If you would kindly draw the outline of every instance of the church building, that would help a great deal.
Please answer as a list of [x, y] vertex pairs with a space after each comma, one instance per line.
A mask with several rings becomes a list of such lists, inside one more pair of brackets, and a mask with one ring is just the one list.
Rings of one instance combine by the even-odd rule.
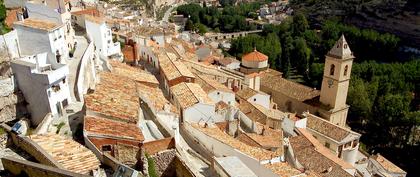
[[335, 44], [331, 50], [326, 54], [325, 65], [321, 89], [319, 90], [302, 85], [282, 78], [282, 73], [271, 69], [259, 73], [261, 80], [260, 90], [270, 95], [280, 110], [288, 112], [294, 112], [298, 114], [308, 111], [325, 119], [338, 126], [345, 127], [349, 107], [346, 103], [347, 94], [349, 85], [351, 70], [354, 57], [347, 42], [343, 35]]

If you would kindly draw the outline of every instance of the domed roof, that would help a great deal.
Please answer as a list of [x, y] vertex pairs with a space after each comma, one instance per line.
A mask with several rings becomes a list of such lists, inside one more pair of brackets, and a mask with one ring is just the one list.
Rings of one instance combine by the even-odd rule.
[[244, 55], [243, 57], [242, 55], [242, 61], [247, 61], [256, 62], [260, 62], [268, 60], [268, 56], [264, 55], [263, 53], [259, 52], [255, 49], [254, 50], [254, 51]]

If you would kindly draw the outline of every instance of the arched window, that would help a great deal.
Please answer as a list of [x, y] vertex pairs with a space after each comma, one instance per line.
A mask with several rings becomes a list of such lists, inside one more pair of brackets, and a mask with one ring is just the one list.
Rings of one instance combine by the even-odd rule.
[[330, 75], [334, 75], [335, 67], [335, 65], [333, 64], [331, 64], [330, 71]]
[[344, 69], [344, 76], [347, 76], [348, 69], [348, 65], [346, 65]]

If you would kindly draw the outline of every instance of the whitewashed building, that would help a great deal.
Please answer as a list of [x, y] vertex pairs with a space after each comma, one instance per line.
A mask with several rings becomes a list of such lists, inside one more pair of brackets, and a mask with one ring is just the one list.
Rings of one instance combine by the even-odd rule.
[[197, 76], [195, 80], [196, 83], [200, 85], [203, 90], [207, 93], [209, 97], [213, 102], [217, 103], [221, 101], [231, 106], [235, 106], [236, 101], [235, 100], [235, 93], [231, 90], [217, 81], [211, 78], [207, 77], [203, 75], [195, 75]]
[[8, 55], [12, 58], [19, 58], [21, 54], [20, 53], [19, 42], [17, 32], [16, 30], [13, 30], [1, 36], [0, 37], [2, 39], [4, 40], [0, 40], [0, 47], [1, 49], [5, 49], [8, 53]]
[[270, 109], [270, 95], [267, 94], [250, 88], [246, 88], [237, 92], [236, 95], [241, 98], [249, 102], [250, 103], [259, 105], [265, 108], [266, 109]]
[[307, 120], [306, 124], [306, 128], [312, 135], [316, 139], [327, 148], [333, 152], [337, 157], [342, 159], [346, 162], [354, 166], [356, 161], [359, 147], [359, 140], [362, 135], [358, 133], [351, 130], [334, 124], [324, 119], [308, 113], [304, 114]]
[[180, 110], [181, 114], [181, 122], [185, 121], [197, 123], [200, 122], [213, 122], [222, 121], [225, 119], [216, 120], [215, 111], [215, 104], [207, 95], [198, 84], [192, 83], [188, 83], [182, 82], [182, 83], [175, 85], [170, 88], [171, 92], [171, 99], [174, 105]]
[[32, 18], [28, 18], [14, 23], [14, 27], [17, 31], [20, 47], [21, 55], [32, 55], [40, 53], [47, 52], [50, 58], [55, 58], [57, 63], [64, 63], [64, 59], [68, 57], [69, 52], [64, 35], [65, 31], [65, 28], [63, 24], [37, 19]]
[[111, 29], [106, 26], [105, 19], [99, 17], [89, 16], [85, 16], [86, 21], [85, 22], [87, 35], [94, 43], [96, 47], [96, 50], [99, 54], [100, 58], [105, 59], [111, 58], [122, 59], [122, 56], [120, 42], [113, 42], [112, 34]]
[[64, 109], [71, 101], [71, 99], [67, 76], [69, 75], [69, 69], [67, 65], [58, 63], [50, 56], [46, 52], [21, 58], [13, 61], [11, 66], [19, 88], [22, 91], [26, 101], [28, 110], [31, 114], [31, 121], [33, 125], [38, 125], [49, 112], [55, 117], [62, 115]]
[[64, 35], [68, 49], [71, 50], [73, 49], [75, 42], [75, 32], [72, 26], [71, 19], [71, 6], [69, 0], [31, 0], [33, 1], [28, 1], [25, 5], [29, 18], [35, 18], [53, 22], [64, 25]]

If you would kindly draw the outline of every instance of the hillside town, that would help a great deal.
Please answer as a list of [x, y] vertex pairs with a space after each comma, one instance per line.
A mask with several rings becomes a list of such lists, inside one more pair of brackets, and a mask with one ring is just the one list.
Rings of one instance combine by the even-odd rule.
[[[0, 121], [1, 125], [0, 176], [93, 176], [97, 177], [116, 176], [120, 177], [161, 176], [195, 177], [204, 176], [241, 177], [273, 177], [277, 176], [298, 177], [352, 177], [406, 177], [406, 172], [379, 153], [370, 154], [362, 149], [360, 140], [363, 135], [352, 130], [347, 124], [348, 111], [353, 108], [346, 104], [353, 63], [357, 59], [344, 35], [336, 39], [333, 46], [325, 56], [321, 89], [312, 88], [284, 77], [283, 73], [270, 67], [269, 56], [256, 48], [239, 58], [226, 55], [220, 48], [230, 48], [229, 40], [260, 32], [262, 28], [231, 33], [209, 32], [203, 35], [189, 31], [183, 31], [186, 19], [168, 10], [161, 19], [141, 15], [142, 11], [130, 6], [95, 0], [4, 0], [7, 13], [5, 23], [11, 30], [0, 38]], [[247, 19], [250, 24], [279, 24], [293, 13], [287, 1], [282, 0], [260, 6], [257, 19]], [[187, 3], [179, 0], [164, 1], [156, 1], [155, 7], [176, 6]], [[218, 1], [204, 1], [207, 6], [218, 6]]]

